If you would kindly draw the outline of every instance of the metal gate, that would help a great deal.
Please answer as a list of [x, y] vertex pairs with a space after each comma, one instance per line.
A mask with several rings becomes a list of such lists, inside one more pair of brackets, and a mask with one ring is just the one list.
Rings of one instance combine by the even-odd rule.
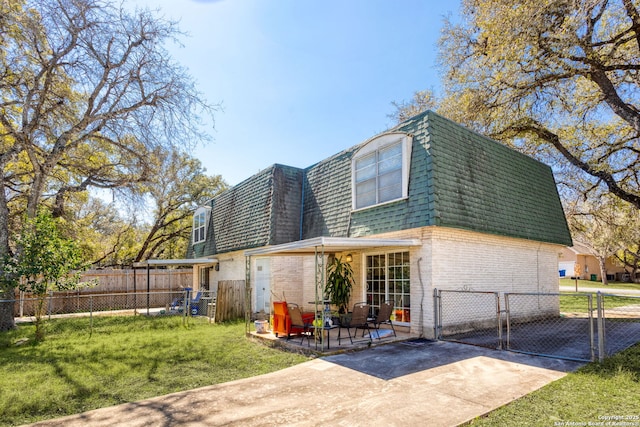
[[437, 339], [453, 341], [491, 348], [571, 360], [586, 361], [602, 360], [607, 356], [640, 342], [640, 296], [628, 296], [601, 294], [511, 293], [436, 290], [434, 294], [435, 322], [435, 335]]
[[493, 348], [502, 349], [502, 319], [500, 311], [500, 298], [498, 292], [482, 292], [458, 290], [437, 290], [433, 293], [437, 301], [434, 305], [436, 309], [435, 335], [437, 339], [453, 341]]

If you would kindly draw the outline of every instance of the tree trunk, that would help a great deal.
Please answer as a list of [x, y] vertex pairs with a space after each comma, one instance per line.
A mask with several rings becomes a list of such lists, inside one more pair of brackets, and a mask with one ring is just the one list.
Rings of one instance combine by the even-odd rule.
[[606, 266], [606, 259], [603, 257], [597, 257], [599, 263], [601, 275], [601, 280], [603, 285], [608, 285], [607, 273]]
[[0, 332], [10, 330], [15, 328], [14, 313], [14, 299], [15, 297], [13, 289], [9, 290], [0, 290]]
[[[6, 284], [0, 285], [0, 332], [10, 330], [15, 328], [14, 314], [13, 312], [15, 293], [14, 288]], [[4, 184], [0, 178], [0, 263], [5, 256], [9, 255], [9, 213]], [[0, 274], [5, 275], [5, 273], [0, 264]], [[3, 168], [5, 162], [1, 162], [0, 168]], [[4, 282], [11, 282], [9, 279]]]

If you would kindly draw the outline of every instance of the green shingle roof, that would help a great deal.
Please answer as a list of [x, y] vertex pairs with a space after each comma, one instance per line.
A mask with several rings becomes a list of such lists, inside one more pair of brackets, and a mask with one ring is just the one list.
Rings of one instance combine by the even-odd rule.
[[187, 258], [200, 257], [238, 250], [259, 247], [271, 244], [278, 244], [298, 240], [300, 232], [302, 169], [276, 164], [262, 171], [221, 194], [210, 201], [211, 212], [207, 230], [207, 237], [205, 242], [189, 245]]
[[411, 133], [413, 140], [408, 199], [351, 212], [351, 160], [354, 153], [362, 144], [350, 148], [303, 170], [277, 164], [220, 195], [212, 201], [212, 213], [207, 242], [190, 247], [189, 256], [201, 256], [322, 236], [339, 237], [357, 237], [433, 225], [450, 227], [571, 246], [571, 238], [551, 169], [546, 165], [465, 128], [432, 112], [424, 112], [402, 123], [391, 131]]
[[456, 227], [502, 235], [567, 245], [571, 245], [571, 238], [551, 168], [531, 158], [490, 139], [468, 130], [438, 115], [431, 113], [426, 116], [429, 123], [429, 132], [433, 141], [429, 149], [433, 164], [433, 192], [435, 225]]

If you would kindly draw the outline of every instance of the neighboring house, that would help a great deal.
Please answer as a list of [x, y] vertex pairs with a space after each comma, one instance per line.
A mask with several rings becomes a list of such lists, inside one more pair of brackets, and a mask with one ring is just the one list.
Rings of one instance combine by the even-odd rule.
[[[580, 279], [598, 281], [602, 281], [602, 274], [598, 259], [587, 246], [574, 242], [573, 246], [563, 248], [560, 256], [558, 269], [560, 277], [572, 278], [576, 277]], [[614, 257], [610, 257], [604, 262], [608, 281], [621, 281], [626, 282], [630, 281], [630, 275], [618, 261]], [[579, 266], [579, 274], [576, 274], [576, 265]]]
[[357, 281], [352, 293], [352, 302], [367, 301], [375, 308], [384, 300], [394, 301], [396, 324], [409, 326], [412, 333], [433, 336], [433, 289], [517, 292], [558, 292], [558, 253], [572, 242], [551, 169], [543, 164], [431, 112], [424, 112], [381, 134], [304, 169], [276, 164], [251, 177], [216, 197], [195, 212], [193, 238], [186, 258], [216, 258], [215, 268], [203, 266], [195, 276], [214, 284], [222, 280], [247, 279], [252, 291], [251, 310], [270, 312], [272, 300], [286, 299], [310, 310], [322, 291], [325, 265], [329, 256], [350, 257]]

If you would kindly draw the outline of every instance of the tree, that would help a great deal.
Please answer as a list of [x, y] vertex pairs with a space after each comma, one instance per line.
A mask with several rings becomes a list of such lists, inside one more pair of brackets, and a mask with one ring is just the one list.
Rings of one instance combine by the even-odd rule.
[[439, 101], [432, 90], [421, 90], [415, 92], [411, 100], [398, 102], [393, 100], [391, 103], [395, 110], [391, 113], [387, 116], [396, 123], [402, 122], [422, 112], [429, 110], [435, 110]]
[[181, 258], [186, 253], [191, 231], [193, 211], [227, 187], [220, 175], [208, 176], [200, 161], [185, 153], [174, 150], [159, 149], [151, 153], [148, 160], [150, 173], [148, 179], [131, 187], [132, 198], [144, 198], [143, 203], [136, 201], [116, 205], [95, 197], [90, 199], [76, 197], [67, 201], [67, 211], [65, 215], [71, 225], [71, 235], [80, 241], [85, 258], [93, 265], [123, 267], [142, 260], [153, 258], [160, 259]]
[[[188, 243], [192, 226], [193, 211], [227, 187], [221, 176], [207, 176], [201, 164], [197, 159], [176, 151], [158, 153], [154, 156], [153, 177], [149, 182], [140, 188], [146, 194], [153, 205], [153, 220], [145, 234], [142, 244], [135, 257], [134, 262], [138, 262], [150, 258], [172, 258], [177, 250], [184, 255]], [[177, 244], [181, 249], [176, 248]]]
[[68, 239], [62, 235], [57, 224], [49, 212], [42, 210], [33, 218], [29, 218], [25, 220], [24, 226], [16, 240], [20, 250], [14, 258], [8, 259], [4, 263], [7, 268], [12, 270], [12, 277], [20, 279], [19, 285], [20, 290], [31, 293], [36, 296], [35, 319], [35, 330], [36, 340], [41, 340], [45, 337], [42, 322], [46, 298], [49, 292], [72, 289], [79, 283], [79, 275], [71, 273], [77, 273], [84, 267], [80, 250], [73, 240]]
[[[160, 147], [194, 144], [208, 138], [202, 127], [202, 117], [212, 118], [214, 107], [203, 100], [189, 74], [171, 59], [162, 44], [177, 39], [181, 34], [176, 24], [159, 18], [149, 11], [130, 12], [108, 0], [16, 0], [0, 3], [0, 151], [0, 166], [3, 174], [0, 182], [0, 260], [14, 251], [9, 236], [10, 224], [17, 219], [15, 206], [21, 206], [29, 218], [34, 218], [43, 201], [52, 201], [57, 216], [64, 212], [65, 202], [71, 194], [86, 191], [89, 187], [122, 188], [145, 181], [149, 174], [148, 154]], [[13, 327], [13, 320], [8, 303], [0, 303], [0, 331]], [[0, 300], [13, 299], [13, 289], [3, 286]]]
[[623, 244], [621, 248], [616, 252], [615, 256], [629, 273], [633, 282], [638, 282], [637, 273], [640, 269], [640, 211], [629, 208], [623, 209], [623, 216], [624, 230], [622, 234], [622, 240]]
[[640, 209], [640, 99], [640, 14], [637, 0], [547, 0], [532, 2], [463, 0], [463, 20], [459, 23], [447, 22], [441, 42], [440, 61], [444, 68], [447, 93], [440, 108], [445, 115], [529, 153], [554, 161], [560, 156], [572, 171], [581, 170], [586, 186], [580, 190], [587, 194], [601, 188]]
[[626, 230], [634, 214], [637, 216], [637, 208], [630, 209], [622, 205], [620, 199], [609, 196], [604, 196], [597, 201], [589, 201], [573, 204], [568, 211], [569, 223], [574, 240], [585, 246], [598, 261], [603, 285], [608, 285], [606, 263], [607, 259], [615, 257], [618, 252], [625, 249], [628, 242], [626, 238], [628, 234]]
[[77, 205], [72, 205], [67, 211], [66, 216], [69, 224], [68, 233], [78, 242], [83, 254], [83, 258], [87, 263], [95, 266], [110, 267], [115, 266], [119, 267], [131, 265], [143, 239], [143, 231], [135, 215], [126, 216], [122, 210], [122, 206], [117, 206], [114, 202], [108, 203], [99, 198], [93, 197]]

